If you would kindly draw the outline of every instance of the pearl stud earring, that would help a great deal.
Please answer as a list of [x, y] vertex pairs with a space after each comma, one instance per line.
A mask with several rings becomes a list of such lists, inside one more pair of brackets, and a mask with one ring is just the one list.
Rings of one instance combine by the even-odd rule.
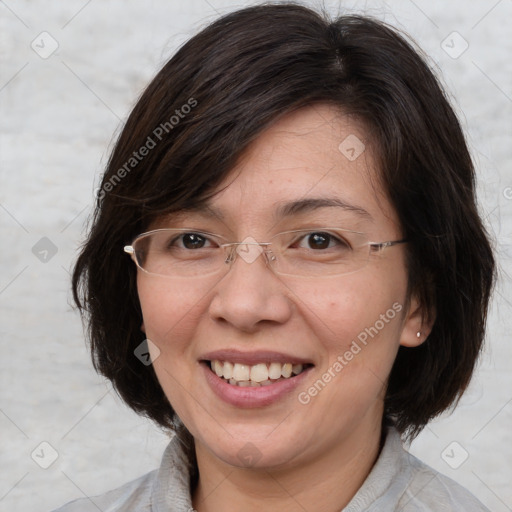
[[421, 337], [421, 333], [419, 330], [416, 335], [418, 339], [419, 338]]

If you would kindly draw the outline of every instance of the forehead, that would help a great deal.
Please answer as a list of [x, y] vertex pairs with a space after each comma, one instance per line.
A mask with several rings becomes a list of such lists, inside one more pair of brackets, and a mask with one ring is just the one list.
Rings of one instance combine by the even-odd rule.
[[[318, 179], [334, 168], [339, 172], [333, 172], [333, 178], [340, 175], [339, 170], [348, 177], [360, 175], [362, 171], [375, 172], [371, 148], [364, 126], [356, 118], [347, 116], [335, 108], [328, 105], [319, 104], [297, 110], [284, 116], [275, 122], [252, 143], [242, 156], [233, 173], [242, 172], [246, 167], [257, 168], [260, 172], [265, 170], [271, 173], [290, 174], [302, 178]], [[249, 171], [246, 176], [259, 177]]]
[[373, 217], [383, 216], [394, 218], [394, 212], [380, 184], [380, 176], [374, 159], [372, 146], [362, 123], [341, 113], [333, 107], [326, 105], [316, 105], [298, 110], [281, 118], [265, 131], [250, 145], [210, 202], [210, 206], [227, 213], [234, 211], [239, 218], [252, 213], [260, 215], [270, 211], [282, 211], [285, 203], [309, 199], [336, 199], [348, 205], [368, 212]]
[[296, 214], [311, 214], [315, 211], [334, 211], [335, 203], [342, 206], [336, 210], [358, 214], [367, 225], [370, 221], [383, 229], [386, 222], [397, 224], [396, 216], [380, 184], [379, 173], [372, 154], [372, 146], [362, 124], [329, 105], [313, 105], [285, 115], [263, 132], [247, 149], [213, 196], [196, 210], [187, 210], [186, 216], [195, 214], [220, 220], [231, 225], [242, 224], [246, 227], [258, 229], [258, 223], [275, 223], [281, 217]]

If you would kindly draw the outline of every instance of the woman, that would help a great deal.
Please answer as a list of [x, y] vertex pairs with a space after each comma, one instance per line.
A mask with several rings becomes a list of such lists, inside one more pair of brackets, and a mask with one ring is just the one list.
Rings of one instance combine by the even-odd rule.
[[99, 509], [113, 511], [240, 511], [487, 510], [469, 492], [406, 453], [399, 438], [414, 438], [429, 421], [453, 404], [467, 387], [482, 345], [488, 302], [494, 279], [494, 258], [475, 205], [474, 170], [460, 126], [435, 77], [417, 52], [395, 30], [369, 18], [350, 16], [331, 21], [305, 7], [283, 2], [244, 9], [220, 18], [185, 44], [152, 81], [134, 108], [116, 144], [104, 176], [90, 233], [75, 267], [73, 282], [75, 301], [87, 320], [95, 368], [109, 379], [130, 407], [175, 433], [157, 470], [98, 498], [68, 504], [61, 511]]

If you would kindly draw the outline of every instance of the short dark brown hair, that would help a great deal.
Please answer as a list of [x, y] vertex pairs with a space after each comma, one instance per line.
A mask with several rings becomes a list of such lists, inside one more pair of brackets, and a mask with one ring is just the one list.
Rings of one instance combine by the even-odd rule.
[[428, 314], [436, 314], [429, 339], [417, 348], [400, 348], [390, 376], [385, 401], [385, 416], [393, 418], [400, 432], [416, 435], [428, 421], [452, 405], [467, 387], [482, 346], [489, 298], [495, 277], [494, 255], [476, 207], [474, 169], [461, 127], [439, 83], [419, 51], [394, 29], [379, 21], [361, 16], [341, 16], [335, 19], [294, 3], [282, 2], [246, 8], [221, 17], [183, 45], [146, 88], [129, 117], [112, 152], [103, 180], [88, 236], [73, 272], [73, 296], [88, 328], [94, 367], [110, 380], [129, 406], [165, 427], [173, 428], [175, 416], [151, 366], [143, 366], [133, 353], [145, 337], [141, 330], [142, 315], [136, 288], [136, 268], [122, 248], [159, 216], [203, 203], [228, 174], [249, 144], [282, 115], [312, 104], [327, 103], [360, 120], [374, 143], [382, 182], [400, 220], [407, 243], [409, 290], [422, 300]]

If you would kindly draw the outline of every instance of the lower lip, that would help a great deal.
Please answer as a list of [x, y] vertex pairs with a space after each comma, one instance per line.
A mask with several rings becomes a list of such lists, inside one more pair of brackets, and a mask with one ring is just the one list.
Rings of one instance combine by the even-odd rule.
[[251, 408], [264, 407], [272, 404], [278, 401], [295, 390], [313, 367], [309, 367], [298, 375], [266, 386], [254, 387], [242, 387], [230, 384], [226, 381], [215, 374], [210, 368], [206, 362], [201, 364], [206, 380], [215, 394], [225, 402], [236, 407], [245, 408]]

